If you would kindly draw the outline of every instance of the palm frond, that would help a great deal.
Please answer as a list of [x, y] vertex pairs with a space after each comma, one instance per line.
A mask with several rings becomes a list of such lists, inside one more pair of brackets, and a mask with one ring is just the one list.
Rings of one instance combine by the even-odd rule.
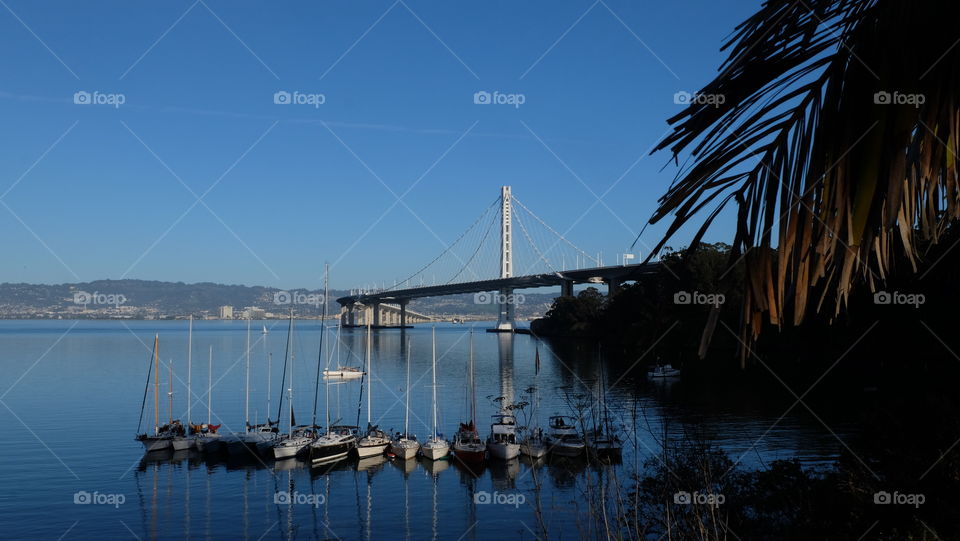
[[699, 93], [724, 96], [723, 104], [693, 102], [669, 121], [675, 128], [653, 151], [670, 149], [675, 159], [689, 152], [690, 162], [661, 199], [651, 224], [672, 215], [672, 221], [654, 253], [701, 211], [709, 211], [691, 244], [695, 246], [722, 209], [733, 199], [737, 206], [734, 258], [746, 263], [745, 318], [749, 336], [756, 339], [765, 318], [774, 324], [800, 323], [811, 309], [831, 308], [835, 316], [845, 305], [851, 288], [862, 282], [875, 289], [893, 270], [894, 261], [904, 257], [916, 272], [919, 240], [937, 242], [947, 224], [960, 215], [960, 188], [957, 183], [960, 116], [957, 100], [960, 53], [953, 18], [953, 4], [945, 0], [914, 2], [906, 0], [767, 0], [756, 14], [740, 24], [724, 48], [730, 51], [720, 74]]

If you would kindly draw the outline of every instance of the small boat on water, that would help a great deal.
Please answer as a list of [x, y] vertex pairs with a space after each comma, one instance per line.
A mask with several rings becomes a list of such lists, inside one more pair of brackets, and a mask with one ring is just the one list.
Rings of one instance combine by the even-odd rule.
[[[621, 456], [622, 448], [622, 442], [610, 420], [610, 413], [606, 401], [606, 389], [604, 373], [604, 364], [602, 358], [600, 358], [600, 377], [597, 383], [597, 397], [599, 413], [599, 420], [595, 417], [595, 426], [586, 436], [586, 443], [589, 455], [598, 459], [617, 459]], [[601, 357], [599, 350], [597, 357]]]
[[480, 436], [476, 426], [476, 396], [474, 374], [473, 345], [473, 333], [471, 329], [470, 336], [470, 348], [468, 378], [468, 390], [469, 394], [468, 407], [468, 422], [459, 424], [459, 428], [454, 437], [453, 450], [455, 459], [466, 465], [475, 465], [484, 461], [486, 457], [486, 447]]
[[674, 368], [669, 364], [658, 364], [651, 369], [647, 373], [648, 378], [654, 379], [663, 378], [670, 378], [679, 377], [682, 372], [678, 369]]
[[502, 413], [492, 415], [491, 433], [487, 440], [487, 448], [492, 458], [503, 460], [510, 460], [516, 458], [520, 452], [520, 445], [516, 437], [516, 420], [514, 416]]
[[328, 378], [351, 379], [360, 378], [365, 375], [364, 371], [356, 367], [341, 366], [335, 369], [327, 369], [323, 371], [323, 377]]
[[[544, 436], [543, 431], [538, 425], [539, 401], [539, 389], [536, 383], [526, 391], [530, 396], [531, 400], [531, 413], [528, 419], [527, 426], [520, 429], [521, 439], [520, 450], [522, 454], [532, 458], [541, 458], [547, 454], [548, 448]], [[535, 352], [535, 378], [539, 376], [540, 359], [538, 346]]]
[[366, 357], [367, 373], [367, 427], [365, 435], [357, 441], [356, 450], [358, 458], [364, 458], [384, 453], [391, 442], [387, 434], [377, 426], [372, 424], [372, 386], [373, 372], [371, 362], [371, 339], [372, 329], [370, 325], [367, 325]]
[[409, 407], [410, 387], [410, 343], [408, 338], [407, 343], [406, 368], [405, 405], [405, 411], [404, 428], [403, 432], [395, 435], [390, 444], [389, 452], [395, 456], [403, 460], [407, 460], [415, 457], [420, 450], [420, 446], [416, 436], [409, 433], [409, 415], [410, 411]]
[[175, 436], [172, 442], [173, 450], [178, 451], [195, 448], [196, 435], [193, 431], [193, 425], [191, 411], [191, 406], [193, 401], [192, 392], [192, 339], [193, 315], [189, 316], [188, 345], [188, 367], [187, 390], [187, 421], [189, 429], [182, 435]]
[[585, 451], [585, 444], [579, 433], [572, 419], [564, 416], [552, 416], [549, 420], [549, 424], [545, 441], [550, 453], [560, 456], [574, 457], [579, 456]]
[[[159, 422], [159, 335], [155, 335], [153, 354], [149, 366], [144, 395], [141, 408], [140, 418], [135, 439], [143, 444], [145, 451], [149, 453], [172, 449], [172, 442], [174, 435], [169, 424], [161, 426]], [[151, 374], [154, 378], [154, 409], [155, 425], [152, 433], [140, 433], [146, 402], [147, 391], [150, 385]]]
[[329, 427], [327, 432], [319, 437], [308, 446], [310, 459], [313, 465], [318, 465], [344, 459], [357, 445], [356, 427], [339, 425]]
[[[271, 452], [275, 459], [291, 458], [306, 454], [308, 445], [316, 439], [316, 426], [300, 426], [296, 425], [293, 403], [294, 399], [294, 370], [295, 352], [292, 346], [294, 329], [293, 310], [290, 314], [286, 352], [283, 375], [282, 388], [287, 378], [287, 363], [289, 359], [289, 375], [290, 385], [287, 389], [288, 393], [288, 417], [287, 434], [280, 437], [273, 442]], [[281, 410], [282, 408], [282, 393], [281, 395]], [[278, 411], [278, 419], [281, 412]]]
[[208, 390], [206, 399], [208, 408], [208, 418], [206, 423], [199, 425], [194, 425], [192, 428], [195, 435], [195, 444], [198, 451], [204, 453], [213, 454], [222, 451], [224, 447], [221, 436], [218, 431], [222, 424], [212, 425], [212, 383], [213, 379], [212, 374], [212, 346], [210, 346], [208, 354]]
[[432, 435], [421, 447], [421, 452], [423, 456], [431, 460], [438, 460], [448, 456], [450, 449], [450, 444], [438, 430], [438, 419], [436, 389], [436, 335], [434, 326], [432, 340]]

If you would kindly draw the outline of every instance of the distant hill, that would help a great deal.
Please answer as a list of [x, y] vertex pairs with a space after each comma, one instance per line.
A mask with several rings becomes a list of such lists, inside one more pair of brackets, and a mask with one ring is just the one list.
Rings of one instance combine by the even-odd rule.
[[[292, 307], [299, 316], [318, 317], [323, 309], [322, 290], [298, 289], [284, 290], [270, 287], [216, 284], [208, 282], [189, 284], [183, 283], [126, 279], [122, 280], [104, 280], [67, 284], [0, 283], [0, 318], [105, 317], [151, 318], [155, 317], [218, 316], [220, 306], [234, 306], [234, 317], [240, 317], [239, 312], [246, 307], [256, 307], [281, 316]], [[411, 310], [432, 315], [496, 316], [496, 305], [475, 303], [474, 295], [454, 295], [412, 301], [409, 306]], [[517, 309], [519, 317], [539, 316], [549, 308], [553, 294], [526, 294]], [[330, 290], [329, 295], [328, 314], [334, 314], [340, 309], [334, 299], [350, 294], [344, 290]]]

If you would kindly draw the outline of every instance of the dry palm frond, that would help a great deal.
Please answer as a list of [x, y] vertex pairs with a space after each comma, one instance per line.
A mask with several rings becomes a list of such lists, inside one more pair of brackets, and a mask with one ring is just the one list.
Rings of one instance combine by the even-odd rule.
[[725, 47], [731, 50], [720, 74], [700, 91], [702, 95], [723, 95], [723, 103], [716, 107], [715, 100], [696, 100], [669, 121], [675, 129], [654, 151], [669, 148], [677, 158], [684, 151], [693, 158], [661, 200], [651, 224], [673, 213], [673, 220], [660, 246], [705, 207], [710, 211], [691, 245], [696, 245], [712, 221], [732, 198], [738, 207], [734, 257], [746, 262], [745, 324], [751, 338], [757, 338], [765, 314], [772, 324], [799, 323], [811, 309], [831, 308], [834, 315], [845, 306], [851, 288], [862, 282], [875, 289], [891, 273], [894, 261], [904, 258], [916, 271], [921, 241], [937, 242], [947, 224], [960, 214], [960, 191], [957, 184], [958, 155], [960, 51], [953, 0], [767, 0], [757, 13], [739, 26]]

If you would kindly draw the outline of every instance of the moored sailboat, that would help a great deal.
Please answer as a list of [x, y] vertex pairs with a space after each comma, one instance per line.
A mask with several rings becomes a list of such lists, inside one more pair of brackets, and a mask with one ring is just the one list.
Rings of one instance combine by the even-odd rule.
[[450, 447], [449, 443], [438, 430], [438, 418], [436, 388], [436, 329], [434, 326], [432, 337], [432, 435], [421, 447], [421, 452], [427, 459], [436, 460], [444, 458], [449, 454]]
[[405, 410], [404, 429], [402, 433], [397, 433], [391, 442], [390, 449], [390, 453], [404, 460], [414, 458], [420, 449], [420, 445], [415, 435], [409, 433], [409, 415], [410, 411], [409, 407], [410, 387], [410, 365], [411, 361], [410, 350], [410, 343], [408, 339], [407, 344], [406, 367]]
[[155, 424], [153, 433], [139, 433], [140, 426], [139, 422], [135, 439], [143, 444], [146, 452], [151, 452], [167, 450], [172, 448], [172, 443], [173, 435], [169, 430], [169, 425], [161, 427], [159, 423], [159, 342], [158, 335], [155, 335], [155, 340], [153, 354], [148, 372], [147, 382], [142, 403], [140, 419], [142, 423], [143, 412], [145, 408], [147, 391], [149, 385], [151, 370], [154, 376], [154, 410]]
[[[535, 380], [533, 387], [527, 390], [531, 398], [531, 413], [527, 422], [527, 426], [523, 428], [523, 435], [521, 439], [520, 449], [521, 453], [532, 458], [540, 458], [546, 455], [548, 449], [545, 440], [543, 432], [538, 423], [539, 401], [539, 389]], [[538, 347], [535, 352], [535, 378], [538, 379], [540, 363], [539, 351]]]
[[550, 453], [560, 456], [574, 457], [582, 454], [585, 449], [585, 444], [576, 428], [575, 424], [565, 416], [552, 416], [549, 420], [549, 424], [545, 440]]
[[367, 324], [367, 331], [366, 357], [367, 373], [367, 427], [365, 435], [357, 442], [356, 451], [358, 457], [361, 458], [382, 454], [390, 444], [390, 439], [384, 431], [377, 426], [372, 424], [372, 386], [373, 372], [371, 362], [371, 325]]
[[486, 447], [480, 436], [476, 426], [476, 389], [474, 377], [473, 332], [471, 328], [470, 335], [468, 381], [468, 422], [459, 424], [459, 428], [455, 435], [453, 446], [454, 457], [465, 464], [473, 465], [484, 462], [486, 455]]
[[491, 433], [487, 440], [487, 448], [492, 458], [503, 460], [510, 460], [517, 457], [520, 452], [520, 446], [516, 436], [516, 420], [514, 416], [504, 413], [492, 415]]

